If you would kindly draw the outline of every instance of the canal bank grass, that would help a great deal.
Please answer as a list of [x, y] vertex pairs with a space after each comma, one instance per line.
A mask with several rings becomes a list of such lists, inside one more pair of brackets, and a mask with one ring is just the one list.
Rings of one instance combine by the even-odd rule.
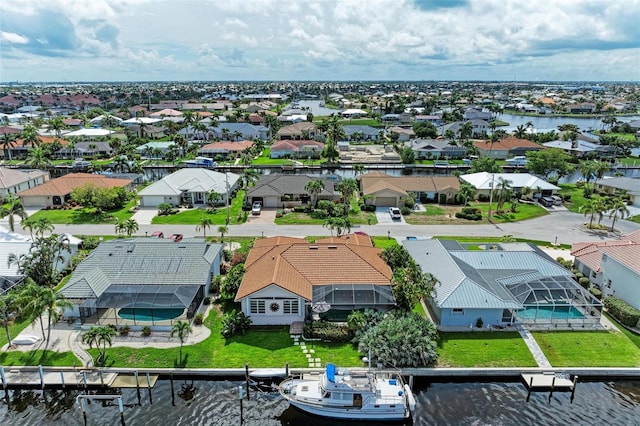
[[116, 210], [106, 212], [102, 215], [96, 215], [96, 208], [78, 208], [63, 210], [64, 209], [39, 210], [28, 218], [35, 220], [45, 218], [49, 220], [54, 224], [105, 224], [114, 223], [116, 219], [122, 221], [130, 219], [134, 214], [131, 210], [136, 204], [136, 199], [129, 201], [123, 208]]
[[34, 366], [38, 365], [49, 366], [81, 366], [82, 362], [71, 352], [58, 352], [47, 350], [36, 350], [28, 352], [14, 351], [4, 352], [0, 354], [0, 365], [7, 366]]
[[536, 362], [525, 343], [518, 332], [504, 331], [497, 332], [440, 332], [438, 346], [438, 362], [437, 367], [456, 367], [461, 368], [484, 367], [533, 367], [537, 366]]
[[[172, 224], [197, 225], [200, 223], [200, 219], [205, 216], [212, 220], [213, 225], [222, 225], [226, 223], [227, 211], [226, 206], [217, 206], [215, 213], [207, 213], [206, 208], [200, 208], [190, 209], [174, 214], [163, 216], [154, 216], [152, 219], [152, 224]], [[242, 205], [246, 191], [240, 190], [232, 200], [229, 211], [230, 224], [240, 224], [244, 223], [246, 219], [242, 211]], [[208, 233], [215, 234], [215, 230], [213, 227], [206, 232]]]
[[620, 332], [608, 331], [555, 331], [553, 332], [532, 332], [533, 336], [553, 367], [640, 367], [640, 350], [626, 335]]
[[[179, 347], [165, 349], [116, 347], [107, 348], [106, 367], [136, 367], [141, 368], [156, 367], [161, 368], [166, 367], [183, 366], [189, 368], [241, 368], [246, 364], [253, 367], [283, 367], [287, 362], [292, 367], [308, 367], [308, 362], [300, 347], [294, 345], [287, 326], [270, 329], [253, 329], [245, 334], [225, 339], [221, 336], [221, 314], [212, 309], [204, 324], [211, 329], [211, 335], [204, 341], [197, 344], [182, 347], [184, 366], [179, 363]], [[322, 363], [333, 362], [339, 365], [352, 366], [361, 366], [360, 353], [350, 344], [336, 344], [320, 342], [307, 342], [307, 348], [314, 349], [315, 357], [320, 358]], [[96, 349], [88, 350], [95, 359], [99, 353]]]

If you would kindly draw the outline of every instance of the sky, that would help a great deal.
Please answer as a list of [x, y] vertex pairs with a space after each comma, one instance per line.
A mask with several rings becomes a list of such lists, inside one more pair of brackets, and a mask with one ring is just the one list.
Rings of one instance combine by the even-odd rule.
[[640, 81], [640, 0], [225, 0], [1, 0], [0, 5], [0, 82], [87, 81], [248, 81], [446, 80], [559, 81]]

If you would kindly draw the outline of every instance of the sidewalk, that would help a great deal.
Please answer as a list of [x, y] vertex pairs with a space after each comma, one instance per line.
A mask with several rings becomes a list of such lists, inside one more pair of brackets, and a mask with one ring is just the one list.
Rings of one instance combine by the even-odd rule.
[[540, 368], [551, 368], [552, 366], [535, 340], [532, 334], [525, 328], [520, 324], [516, 324], [515, 328], [517, 329], [523, 340], [529, 349], [533, 356], [536, 362]]

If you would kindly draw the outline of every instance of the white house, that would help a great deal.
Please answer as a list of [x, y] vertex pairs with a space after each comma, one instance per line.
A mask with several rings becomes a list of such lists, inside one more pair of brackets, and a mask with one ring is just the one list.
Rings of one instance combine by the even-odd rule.
[[14, 194], [34, 187], [49, 181], [50, 177], [49, 172], [38, 170], [24, 170], [11, 169], [4, 167], [0, 167], [0, 198], [5, 198], [9, 193]]
[[496, 173], [480, 172], [478, 173], [461, 175], [460, 178], [474, 187], [479, 195], [489, 196], [492, 188], [497, 188], [501, 179], [509, 181], [510, 188], [516, 192], [520, 192], [523, 187], [531, 188], [533, 192], [539, 192], [543, 196], [554, 195], [560, 188], [546, 181], [528, 173]]
[[184, 168], [169, 175], [138, 192], [141, 207], [156, 207], [160, 204], [167, 203], [176, 206], [183, 203], [192, 204], [205, 204], [209, 192], [214, 191], [222, 195], [219, 202], [224, 204], [236, 190], [239, 184], [240, 176], [233, 173], [223, 173], [201, 168]]
[[575, 267], [600, 288], [604, 296], [612, 295], [625, 301], [640, 310], [640, 229], [617, 240], [573, 243], [571, 253], [575, 258]]

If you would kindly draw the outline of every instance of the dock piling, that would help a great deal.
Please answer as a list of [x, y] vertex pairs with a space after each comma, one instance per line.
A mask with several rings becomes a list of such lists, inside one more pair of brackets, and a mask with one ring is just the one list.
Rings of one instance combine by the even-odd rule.
[[285, 365], [285, 377], [289, 377], [289, 364], [288, 361]]
[[60, 375], [61, 381], [62, 389], [65, 389], [65, 382], [64, 375], [63, 371], [60, 371]]
[[250, 399], [249, 387], [250, 382], [249, 371], [249, 367], [247, 363], [245, 363], [245, 372], [246, 392], [246, 397], [248, 402]]
[[38, 365], [38, 371], [40, 379], [41, 385], [41, 387], [43, 390], [45, 386], [43, 368], [42, 370], [42, 365]]
[[101, 370], [99, 370], [99, 375], [102, 388], [103, 387], [105, 386], [104, 379], [103, 371]]
[[148, 371], [146, 374], [147, 381], [147, 385], [149, 398], [150, 404], [153, 404], [152, 395], [152, 389], [150, 375]]
[[86, 393], [88, 387], [87, 380], [87, 373], [86, 371], [82, 371], [83, 386]]
[[4, 367], [0, 366], [0, 379], [2, 383], [3, 390], [6, 392], [7, 390], [7, 383], [5, 375]]
[[136, 385], [137, 397], [138, 401], [138, 405], [141, 406], [141, 399], [140, 386], [139, 382], [138, 371], [136, 370], [135, 369], [134, 374]]
[[174, 386], [173, 373], [171, 373], [170, 376], [171, 397], [172, 399], [172, 406], [175, 406], [175, 397]]
[[240, 409], [240, 415], [241, 425], [243, 422], [243, 388], [244, 387], [240, 386], [238, 388], [239, 393]]
[[572, 403], [574, 399], [575, 392], [576, 386], [577, 385], [578, 375], [575, 375], [573, 381], [573, 385], [571, 393], [570, 402]]
[[533, 376], [531, 376], [530, 379], [529, 383], [527, 396], [526, 401], [527, 402], [529, 402], [532, 389], [533, 385]]
[[549, 402], [551, 401], [553, 393], [555, 386], [556, 376], [554, 375], [552, 379], [549, 396]]

